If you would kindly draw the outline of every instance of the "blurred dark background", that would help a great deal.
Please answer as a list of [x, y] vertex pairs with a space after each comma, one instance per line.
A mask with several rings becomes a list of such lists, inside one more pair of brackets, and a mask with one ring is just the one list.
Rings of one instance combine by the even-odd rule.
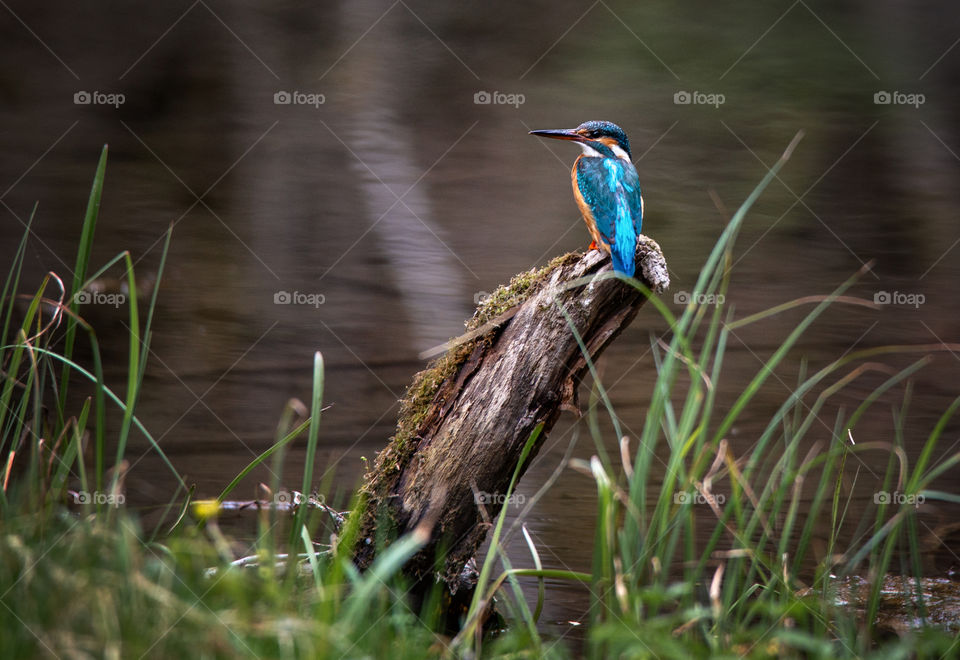
[[[37, 201], [26, 263], [25, 291], [34, 288], [48, 269], [71, 279], [83, 212], [101, 146], [110, 147], [93, 267], [129, 248], [144, 282], [157, 270], [164, 231], [174, 223], [172, 249], [160, 292], [151, 359], [137, 413], [200, 496], [215, 496], [242, 467], [271, 444], [283, 406], [292, 397], [309, 399], [312, 352], [322, 350], [328, 368], [317, 478], [332, 475], [331, 493], [347, 494], [392, 432], [404, 387], [424, 364], [417, 354], [461, 333], [476, 299], [517, 273], [589, 242], [572, 198], [568, 173], [578, 150], [525, 135], [529, 129], [572, 127], [589, 118], [614, 120], [629, 134], [646, 201], [644, 232], [661, 242], [674, 282], [664, 300], [677, 311], [724, 224], [800, 129], [806, 133], [793, 157], [750, 214], [739, 240], [729, 301], [738, 318], [797, 297], [826, 294], [870, 260], [876, 265], [852, 290], [857, 297], [893, 301], [875, 308], [836, 306], [821, 318], [774, 376], [731, 437], [739, 453], [747, 451], [773, 412], [792, 392], [803, 360], [809, 373], [856, 349], [889, 344], [930, 344], [933, 362], [915, 377], [904, 436], [911, 459], [959, 389], [960, 355], [936, 348], [959, 340], [960, 154], [960, 16], [949, 3], [849, 2], [629, 2], [563, 3], [292, 2], [34, 3], [14, 0], [0, 10], [0, 206], [0, 256], [5, 269]], [[595, 491], [587, 478], [566, 470], [528, 521], [547, 564], [588, 571]], [[602, 378], [631, 437], [641, 429], [655, 371], [650, 342], [670, 330], [650, 306], [600, 360]], [[728, 406], [807, 310], [801, 308], [733, 333], [718, 400]], [[146, 512], [171, 496], [175, 483], [140, 436], [133, 438], [128, 498]], [[126, 308], [92, 304], [80, 310], [97, 327], [111, 383], [122, 391], [126, 366]], [[565, 415], [520, 489], [529, 497], [556, 467], [574, 432], [581, 432], [574, 454], [586, 458], [596, 451], [584, 425]], [[889, 375], [873, 371], [857, 379], [824, 410], [809, 437], [830, 443], [838, 406], [849, 412]], [[904, 388], [886, 394], [855, 431], [858, 440], [894, 440], [894, 408], [902, 405]], [[552, 584], [546, 617], [554, 622], [580, 618], [586, 601], [576, 587]], [[863, 454], [857, 500], [866, 512], [889, 456]], [[298, 487], [304, 454], [293, 448], [282, 483]], [[956, 451], [960, 431], [952, 422], [933, 460]], [[937, 552], [939, 569], [956, 563], [956, 545], [944, 538]], [[244, 498], [271, 475], [265, 468], [237, 492]], [[928, 502], [931, 529], [950, 513]], [[882, 360], [898, 369], [921, 356], [914, 354]], [[959, 478], [954, 469], [938, 485], [956, 493]], [[510, 544], [517, 561], [527, 561], [521, 542]]]

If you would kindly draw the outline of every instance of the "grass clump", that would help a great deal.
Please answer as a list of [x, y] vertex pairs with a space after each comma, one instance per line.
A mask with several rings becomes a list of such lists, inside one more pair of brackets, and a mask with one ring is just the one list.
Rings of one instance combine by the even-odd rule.
[[[808, 327], [854, 283], [856, 275], [826, 296], [803, 298], [739, 320], [724, 304], [730, 280], [733, 244], [748, 209], [790, 155], [793, 144], [733, 217], [702, 269], [690, 299], [719, 301], [712, 306], [690, 302], [678, 318], [658, 299], [651, 299], [673, 331], [669, 345], [654, 345], [658, 375], [640, 438], [622, 440], [619, 466], [604, 453], [573, 465], [596, 481], [598, 516], [591, 575], [588, 655], [592, 657], [711, 657], [716, 656], [838, 658], [911, 654], [921, 648], [946, 653], [958, 643], [951, 633], [928, 625], [919, 553], [916, 496], [957, 502], [957, 495], [928, 491], [931, 481], [960, 463], [959, 453], [932, 467], [928, 462], [946, 424], [960, 405], [958, 397], [931, 431], [916, 465], [907, 466], [901, 427], [911, 395], [910, 377], [928, 361], [924, 358], [886, 378], [849, 416], [839, 409], [826, 441], [809, 433], [832, 396], [874, 367], [865, 362], [879, 355], [901, 353], [910, 347], [884, 347], [850, 352], [811, 375], [802, 368], [797, 386], [746, 452], [738, 456], [728, 436], [779, 364], [783, 362]], [[817, 303], [787, 335], [727, 409], [716, 403], [728, 341], [738, 328], [811, 303]], [[863, 515], [859, 542], [844, 544], [855, 515], [850, 479], [868, 479], [856, 469], [862, 453], [881, 451], [890, 456], [887, 470], [873, 486], [876, 491], [899, 491], [910, 504], [885, 504]], [[909, 575], [912, 629], [899, 638], [885, 639], [875, 626], [884, 576], [893, 571]], [[902, 386], [905, 398], [888, 441], [852, 443], [851, 438], [861, 417], [885, 393]], [[836, 576], [864, 575], [869, 586], [860, 613], [838, 604]], [[654, 460], [666, 461], [665, 474], [659, 487], [652, 487]], [[815, 555], [813, 537], [826, 529], [825, 552]], [[609, 400], [601, 387], [599, 399], [612, 411]]]
[[336, 584], [329, 580], [333, 560], [319, 559], [321, 588], [310, 578], [292, 579], [265, 557], [258, 568], [237, 568], [217, 551], [216, 531], [193, 529], [159, 543], [149, 543], [133, 518], [121, 511], [110, 521], [59, 515], [41, 525], [27, 517], [6, 521], [0, 540], [0, 584], [4, 585], [0, 613], [0, 656], [7, 658], [34, 657], [198, 657], [305, 658], [382, 657], [419, 658], [439, 655], [443, 643], [396, 594], [404, 594], [403, 581], [390, 576], [364, 577], [352, 574]]

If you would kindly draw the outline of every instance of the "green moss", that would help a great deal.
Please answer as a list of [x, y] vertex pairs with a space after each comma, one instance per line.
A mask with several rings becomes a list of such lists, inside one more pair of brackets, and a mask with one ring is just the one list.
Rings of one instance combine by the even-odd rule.
[[540, 285], [557, 268], [577, 260], [582, 257], [582, 253], [572, 252], [555, 258], [545, 266], [539, 269], [532, 269], [514, 276], [508, 284], [501, 286], [484, 300], [478, 307], [474, 315], [466, 324], [468, 332], [474, 330], [523, 302], [540, 289]]

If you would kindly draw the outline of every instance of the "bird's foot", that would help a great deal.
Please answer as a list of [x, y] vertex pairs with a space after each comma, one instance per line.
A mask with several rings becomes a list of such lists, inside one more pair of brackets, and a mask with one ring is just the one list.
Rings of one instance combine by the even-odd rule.
[[590, 246], [589, 244], [588, 250], [591, 250], [598, 249], [598, 245], [597, 245], [596, 241], [591, 241]]

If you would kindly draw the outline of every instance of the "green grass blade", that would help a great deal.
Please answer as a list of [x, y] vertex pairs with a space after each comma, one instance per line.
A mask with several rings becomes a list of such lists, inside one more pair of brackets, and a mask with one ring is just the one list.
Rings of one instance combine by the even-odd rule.
[[[72, 312], [76, 312], [77, 302], [74, 297], [82, 288], [90, 259], [104, 181], [108, 150], [108, 146], [104, 145], [102, 149], [88, 201], [80, 238], [71, 290], [68, 293], [67, 303]], [[72, 316], [68, 316], [63, 354], [68, 360], [72, 358], [76, 329], [76, 323]], [[70, 370], [66, 368], [61, 377], [59, 409], [65, 409]]]
[[[319, 433], [319, 428], [322, 410], [322, 403], [324, 383], [324, 361], [321, 353], [317, 351], [314, 355], [314, 362], [310, 418], [301, 492], [305, 498], [309, 499], [312, 489], [313, 472]], [[299, 535], [304, 525], [308, 510], [308, 506], [300, 506], [297, 510], [291, 534]]]
[[126, 401], [121, 427], [118, 439], [114, 475], [114, 483], [111, 487], [112, 491], [121, 476], [120, 465], [124, 456], [131, 426], [133, 415], [139, 392], [139, 385], [142, 381], [141, 366], [141, 351], [145, 349], [145, 345], [141, 347], [141, 338], [136, 283], [130, 253], [125, 251], [124, 255], [127, 268], [128, 298], [129, 316], [130, 324], [128, 328], [129, 338]]
[[252, 460], [228, 485], [220, 494], [217, 498], [217, 503], [222, 503], [247, 475], [266, 460], [279, 451], [302, 433], [307, 430], [310, 424], [310, 420], [306, 420], [269, 448]]

